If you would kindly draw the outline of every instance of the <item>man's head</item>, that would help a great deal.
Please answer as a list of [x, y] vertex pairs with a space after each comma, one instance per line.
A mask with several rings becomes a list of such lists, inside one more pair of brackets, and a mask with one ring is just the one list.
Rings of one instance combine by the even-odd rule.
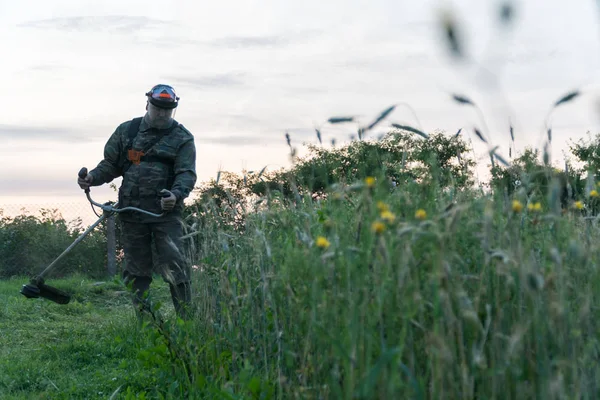
[[170, 126], [174, 112], [178, 104], [179, 98], [171, 86], [163, 84], [160, 84], [153, 87], [146, 95], [148, 99], [146, 108], [147, 112], [147, 119], [149, 124], [154, 128], [163, 129]]

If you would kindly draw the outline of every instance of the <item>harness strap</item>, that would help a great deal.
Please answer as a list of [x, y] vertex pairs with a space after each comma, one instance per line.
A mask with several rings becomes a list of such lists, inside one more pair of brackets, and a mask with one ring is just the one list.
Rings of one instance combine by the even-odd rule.
[[123, 168], [122, 174], [125, 175], [125, 173], [129, 168], [132, 164], [128, 157], [128, 153], [132, 148], [133, 142], [138, 133], [143, 117], [137, 117], [132, 120], [130, 124], [127, 137], [128, 139], [127, 145], [125, 151], [125, 162]]
[[[125, 163], [122, 174], [124, 175], [132, 164], [129, 155], [132, 152], [133, 142], [138, 133], [143, 117], [137, 117], [132, 120], [129, 127], [127, 136], [128, 140], [127, 146], [125, 150]], [[139, 155], [139, 152], [133, 152], [137, 154], [136, 162], [160, 162], [171, 166], [174, 164], [173, 160], [154, 155]], [[163, 137], [158, 137], [157, 140], [149, 144], [141, 153], [145, 153], [153, 147]], [[167, 131], [170, 133], [174, 129], [182, 125], [178, 123], [174, 123], [172, 127]]]
[[143, 117], [137, 117], [132, 120], [128, 131], [128, 141], [127, 150], [131, 149], [133, 144], [133, 142], [138, 133]]

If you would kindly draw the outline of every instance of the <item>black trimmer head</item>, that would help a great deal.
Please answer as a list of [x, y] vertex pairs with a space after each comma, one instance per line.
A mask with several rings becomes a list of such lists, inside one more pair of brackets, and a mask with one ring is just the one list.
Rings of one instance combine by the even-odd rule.
[[56, 288], [49, 286], [45, 284], [43, 279], [38, 278], [36, 279], [32, 279], [29, 284], [23, 285], [23, 286], [20, 292], [23, 295], [28, 298], [37, 298], [41, 297], [49, 300], [59, 304], [68, 304], [71, 298], [69, 294]]

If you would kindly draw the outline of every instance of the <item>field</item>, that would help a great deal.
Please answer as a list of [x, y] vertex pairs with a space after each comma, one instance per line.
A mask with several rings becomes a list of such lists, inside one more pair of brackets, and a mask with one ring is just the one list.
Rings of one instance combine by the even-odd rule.
[[[600, 105], [589, 76], [582, 81], [577, 74], [590, 72], [571, 59], [577, 52], [539, 46], [527, 53], [527, 41], [509, 34], [519, 16], [530, 14], [554, 29], [535, 9], [519, 9], [508, 0], [492, 6], [496, 16], [481, 23], [481, 13], [471, 25], [476, 9], [461, 18], [454, 10], [439, 8], [437, 35], [453, 63], [448, 76], [422, 56], [435, 37], [426, 31], [430, 18], [403, 24], [395, 15], [382, 15], [372, 28], [363, 23], [374, 14], [335, 10], [340, 18], [357, 17], [358, 25], [338, 24], [329, 17], [326, 24], [349, 29], [342, 46], [367, 51], [359, 61], [335, 59], [336, 71], [345, 63], [353, 69], [351, 86], [343, 86], [346, 104], [361, 90], [360, 100], [377, 99], [388, 81], [379, 71], [428, 73], [429, 79], [421, 91], [411, 84], [392, 93], [404, 98], [364, 124], [365, 115], [341, 115], [313, 123], [316, 139], [311, 141], [303, 127], [284, 132], [292, 167], [272, 172], [271, 161], [259, 171], [219, 172], [215, 181], [196, 183], [197, 200], [187, 202], [183, 216], [186, 255], [193, 266], [193, 317], [186, 322], [174, 316], [168, 285], [157, 275], [151, 287], [149, 311], [135, 314], [128, 291], [118, 277], [106, 277], [107, 226], [94, 230], [46, 279], [47, 284], [71, 293], [71, 303], [62, 306], [43, 299], [26, 299], [18, 290], [72, 242], [85, 227], [72, 225], [53, 212], [41, 210], [41, 218], [29, 216], [6, 217], [0, 208], [0, 399], [140, 399], [294, 399], [360, 400], [375, 399], [498, 399], [600, 399], [600, 133], [568, 143], [568, 150], [555, 144], [564, 135], [575, 138], [574, 126], [591, 123], [583, 110], [559, 120], [553, 133], [552, 113], [584, 95], [593, 97], [590, 111]], [[236, 96], [233, 107], [223, 96], [216, 125], [200, 116], [201, 144], [266, 146], [288, 111], [302, 113], [284, 125], [300, 126], [307, 110], [296, 110], [301, 98], [295, 95], [283, 114], [274, 107], [258, 107], [267, 114], [245, 117], [240, 108], [249, 98]], [[227, 56], [299, 44], [291, 52], [294, 64], [284, 77], [309, 69], [295, 70], [312, 33], [274, 42], [270, 36], [185, 39], [183, 25], [175, 23], [175, 44], [239, 47]], [[447, 93], [454, 105], [475, 112], [450, 131], [425, 132], [409, 101], [413, 95], [428, 100], [420, 106], [438, 113], [430, 124], [459, 119], [454, 109], [437, 109], [440, 99], [425, 97], [432, 88], [454, 87], [464, 82], [473, 87], [464, 93]], [[526, 101], [522, 110], [527, 120], [540, 111], [533, 103], [566, 80], [586, 84], [549, 101], [541, 129], [522, 128], [502, 89], [504, 67], [514, 67], [507, 80]], [[100, 30], [127, 34], [145, 46], [156, 40], [137, 33], [155, 19], [117, 15]], [[7, 120], [2, 132], [23, 137], [37, 134], [72, 143], [74, 130], [12, 125]], [[329, 94], [337, 88], [322, 89], [317, 81], [309, 79], [289, 93], [309, 94], [308, 102], [328, 100], [318, 111], [340, 107]], [[19, 28], [82, 30], [81, 16], [19, 23]], [[206, 75], [196, 80], [187, 70], [180, 83], [224, 90], [247, 81]], [[395, 34], [417, 40], [404, 48], [401, 63], [384, 57]], [[468, 91], [488, 97], [489, 109], [503, 113], [490, 131], [487, 119]], [[356, 72], [376, 67], [371, 86], [357, 85]], [[41, 190], [60, 181], [48, 171], [35, 175]], [[274, 117], [255, 138], [243, 135], [264, 119]], [[235, 128], [239, 133], [211, 136], [211, 125]], [[45, 65], [19, 68], [30, 75], [51, 70]], [[330, 36], [322, 35], [335, 56], [342, 55]], [[519, 33], [534, 39], [548, 32], [525, 29]], [[487, 33], [468, 40], [476, 24], [485, 27]], [[524, 81], [529, 63], [540, 71]], [[175, 153], [174, 141], [156, 155]], [[299, 142], [308, 146], [307, 156], [299, 157]], [[178, 168], [190, 153], [177, 157], [173, 168]], [[317, 62], [312, 64], [320, 75], [329, 71]], [[343, 126], [329, 138], [329, 125]], [[572, 32], [585, 34], [583, 20]], [[147, 182], [163, 182], [153, 171]], [[212, 168], [198, 156], [198, 168]], [[17, 190], [18, 176], [6, 180]], [[293, 12], [294, 28], [303, 14]], [[535, 143], [540, 149], [522, 148], [524, 143]], [[569, 60], [557, 70], [551, 62]], [[323, 58], [322, 45], [311, 56]], [[370, 47], [369, 40], [381, 40], [381, 46]], [[344, 131], [351, 142], [338, 143]], [[280, 88], [277, 75], [266, 76]], [[291, 27], [279, 21], [270, 28]], [[479, 180], [483, 168], [490, 181]], [[505, 39], [517, 39], [516, 49]], [[70, 153], [61, 150], [62, 163]], [[583, 35], [579, 44], [592, 43]]]
[[205, 222], [201, 257], [194, 279], [196, 317], [188, 323], [174, 319], [167, 286], [158, 277], [153, 284], [154, 312], [139, 323], [118, 280], [100, 283], [79, 276], [57, 280], [50, 283], [71, 292], [75, 299], [65, 307], [42, 300], [27, 300], [17, 292], [27, 278], [14, 278], [0, 283], [0, 397], [4, 399], [187, 398], [259, 399], [278, 398], [352, 399], [431, 398], [464, 399], [597, 398], [600, 392], [598, 299], [600, 242], [596, 218], [587, 217], [589, 204], [572, 203], [562, 210], [551, 189], [547, 197], [518, 191], [509, 197], [468, 190], [455, 191], [414, 183], [393, 188], [380, 176], [333, 188], [323, 201], [273, 202], [261, 211], [247, 215], [242, 231], [223, 230], [217, 220]]

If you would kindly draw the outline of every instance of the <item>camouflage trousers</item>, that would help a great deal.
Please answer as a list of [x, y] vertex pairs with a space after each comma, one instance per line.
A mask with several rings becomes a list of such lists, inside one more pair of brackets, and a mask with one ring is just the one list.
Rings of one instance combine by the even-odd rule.
[[126, 283], [138, 277], [148, 278], [151, 282], [153, 272], [158, 272], [167, 283], [177, 285], [190, 282], [191, 267], [185, 255], [182, 239], [183, 229], [178, 220], [169, 220], [156, 223], [140, 223], [125, 221], [121, 221], [122, 232], [121, 239], [125, 257], [125, 265], [123, 273], [123, 277]]

